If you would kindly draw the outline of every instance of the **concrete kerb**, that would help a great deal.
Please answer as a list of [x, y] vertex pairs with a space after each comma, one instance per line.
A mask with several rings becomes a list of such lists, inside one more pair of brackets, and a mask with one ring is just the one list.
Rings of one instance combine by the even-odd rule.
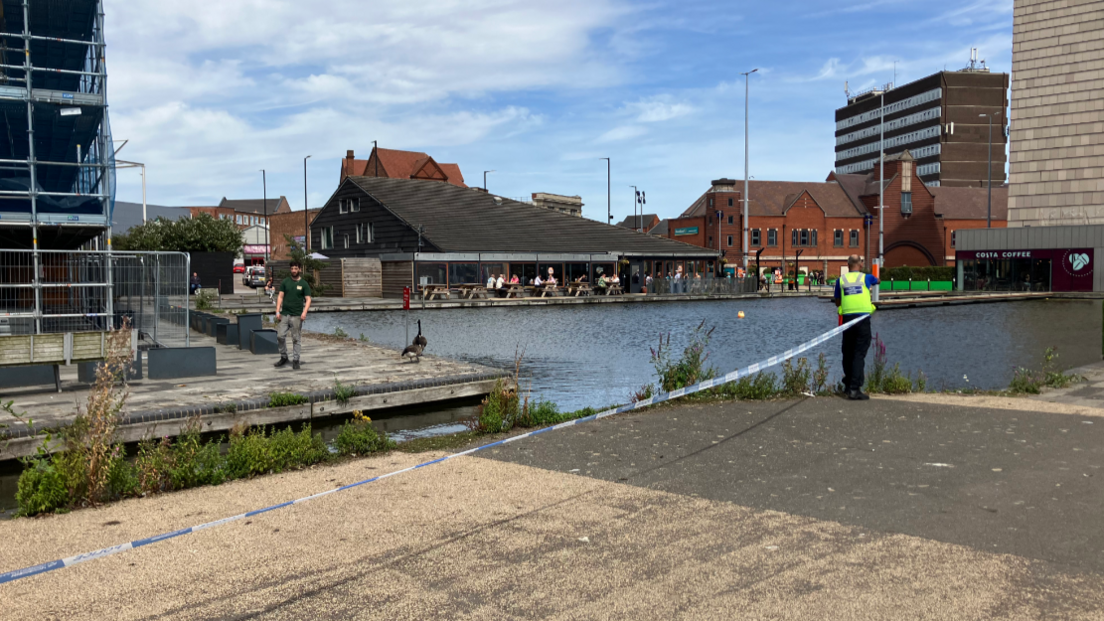
[[[310, 421], [350, 413], [356, 410], [375, 410], [485, 395], [489, 393], [498, 380], [510, 376], [506, 371], [477, 373], [445, 378], [429, 378], [384, 384], [354, 386], [355, 395], [344, 404], [337, 402], [334, 390], [330, 389], [301, 393], [308, 401], [302, 404], [272, 408], [268, 397], [132, 413], [121, 420], [117, 433], [117, 440], [125, 443], [136, 442], [148, 438], [177, 436], [191, 417], [200, 417], [204, 432], [226, 431], [237, 425], [255, 426]], [[0, 461], [33, 455], [43, 443], [45, 431], [57, 431], [57, 428], [26, 428], [0, 433]]]

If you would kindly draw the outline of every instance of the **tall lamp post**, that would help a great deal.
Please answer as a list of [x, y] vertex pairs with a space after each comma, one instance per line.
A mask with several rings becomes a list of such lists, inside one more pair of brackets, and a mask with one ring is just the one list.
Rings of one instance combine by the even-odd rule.
[[267, 211], [267, 195], [266, 170], [262, 169], [263, 199], [264, 224], [265, 230], [265, 262], [266, 270], [269, 259], [269, 246], [270, 242], [269, 237], [269, 223]]
[[[884, 264], [884, 168], [885, 155], [884, 150], [884, 113], [885, 109], [884, 98], [886, 88], [882, 87], [879, 112], [880, 116], [879, 151], [879, 190], [878, 213], [879, 222], [878, 245], [878, 258], [875, 266], [875, 276], [880, 279], [882, 275], [882, 268]], [[874, 288], [872, 297], [875, 302], [880, 299], [880, 284]]]
[[611, 195], [610, 158], [600, 158], [598, 159], [607, 161], [607, 225], [612, 221], [611, 204]]
[[373, 145], [374, 165], [374, 176], [378, 178], [378, 165], [379, 161], [378, 148], [378, 142], [375, 140], [372, 141]]
[[634, 206], [633, 219], [636, 220], [637, 208], [639, 204], [639, 191], [635, 185], [630, 185], [626, 187], [630, 187], [634, 189]]
[[487, 190], [487, 174], [497, 172], [494, 170], [483, 171], [483, 188], [486, 193]]
[[309, 211], [307, 195], [307, 161], [311, 156], [310, 154], [304, 158], [304, 220], [305, 226], [304, 247], [305, 251], [309, 251], [310, 247], [309, 216]]
[[985, 113], [978, 116], [988, 118], [988, 159], [987, 202], [987, 228], [991, 228], [991, 196], [992, 174], [992, 113]]
[[743, 237], [742, 243], [743, 257], [743, 267], [746, 275], [748, 267], [749, 224], [748, 209], [748, 197], [749, 185], [748, 181], [749, 173], [749, 138], [748, 134], [749, 126], [749, 112], [748, 108], [749, 100], [749, 90], [750, 74], [757, 72], [757, 68], [747, 72], [740, 73], [745, 77], [745, 165], [744, 188], [742, 198], [743, 215], [742, 219]]

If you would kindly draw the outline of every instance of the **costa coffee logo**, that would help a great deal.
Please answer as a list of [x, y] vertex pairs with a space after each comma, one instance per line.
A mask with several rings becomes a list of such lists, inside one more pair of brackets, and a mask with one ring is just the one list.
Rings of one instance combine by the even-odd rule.
[[1085, 251], [1071, 251], [1067, 250], [1063, 254], [1061, 262], [1062, 267], [1066, 273], [1075, 278], [1081, 278], [1091, 276], [1093, 272], [1092, 261], [1089, 253]]

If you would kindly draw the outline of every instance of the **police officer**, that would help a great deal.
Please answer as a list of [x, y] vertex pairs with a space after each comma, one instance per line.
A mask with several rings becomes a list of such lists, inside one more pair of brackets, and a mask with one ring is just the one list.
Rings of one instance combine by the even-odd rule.
[[[840, 312], [843, 324], [865, 315], [870, 315], [876, 310], [871, 300], [871, 288], [879, 284], [879, 280], [874, 276], [864, 273], [864, 260], [857, 255], [851, 255], [848, 259], [848, 273], [841, 275], [836, 284], [833, 300]], [[843, 387], [850, 400], [866, 400], [870, 398], [861, 391], [864, 381], [865, 357], [871, 343], [871, 333], [870, 320], [866, 319], [844, 331], [842, 348], [844, 372]]]

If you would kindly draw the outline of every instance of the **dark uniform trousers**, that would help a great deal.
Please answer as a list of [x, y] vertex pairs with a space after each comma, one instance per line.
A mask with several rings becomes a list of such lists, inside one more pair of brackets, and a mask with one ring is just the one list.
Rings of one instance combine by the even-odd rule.
[[[871, 343], [871, 321], [867, 319], [844, 331], [842, 337], [842, 354], [844, 371], [843, 384], [845, 389], [849, 391], [860, 391], [865, 381], [865, 358]], [[842, 317], [845, 324], [864, 315], [862, 314], [847, 314]]]

